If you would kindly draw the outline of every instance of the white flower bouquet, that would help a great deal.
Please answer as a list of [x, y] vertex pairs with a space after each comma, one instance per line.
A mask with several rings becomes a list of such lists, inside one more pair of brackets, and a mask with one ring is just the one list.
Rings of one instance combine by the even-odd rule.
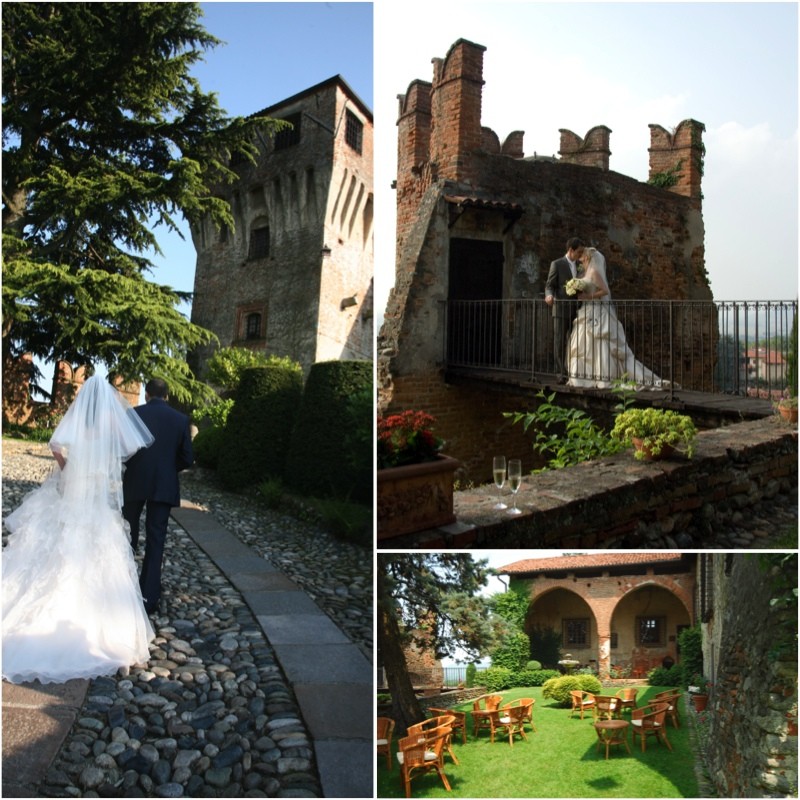
[[573, 296], [579, 293], [586, 292], [592, 292], [596, 290], [596, 287], [591, 282], [578, 278], [574, 278], [567, 281], [565, 285], [565, 290], [568, 295]]

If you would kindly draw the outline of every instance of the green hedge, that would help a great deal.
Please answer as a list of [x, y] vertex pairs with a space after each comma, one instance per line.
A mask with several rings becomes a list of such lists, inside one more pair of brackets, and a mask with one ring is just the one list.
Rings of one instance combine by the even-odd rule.
[[221, 427], [212, 426], [199, 430], [192, 442], [195, 461], [199, 466], [215, 469], [218, 467], [219, 455], [225, 440], [225, 430]]
[[297, 493], [323, 497], [334, 497], [372, 504], [373, 457], [365, 459], [358, 454], [363, 451], [354, 444], [353, 425], [368, 426], [372, 430], [373, 420], [372, 403], [364, 406], [368, 411], [367, 416], [358, 422], [353, 422], [352, 399], [366, 390], [373, 391], [373, 364], [366, 361], [330, 361], [316, 363], [311, 367], [305, 386], [296, 423], [292, 434], [285, 475], [287, 485]]
[[271, 478], [282, 477], [291, 434], [303, 393], [302, 373], [282, 365], [248, 369], [243, 372], [235, 397], [235, 402], [228, 416], [224, 440], [219, 454], [218, 469], [220, 480], [226, 488], [238, 490]]
[[580, 690], [599, 694], [602, 690], [602, 686], [597, 676], [586, 674], [578, 674], [576, 675], [565, 675], [560, 677], [552, 678], [544, 683], [542, 693], [543, 697], [555, 700], [558, 704], [566, 707], [571, 705], [571, 699], [570, 692]]
[[674, 686], [687, 686], [687, 680], [684, 675], [684, 670], [682, 665], [676, 664], [669, 668], [659, 667], [653, 669], [648, 672], [648, 681], [650, 685], [663, 687]]

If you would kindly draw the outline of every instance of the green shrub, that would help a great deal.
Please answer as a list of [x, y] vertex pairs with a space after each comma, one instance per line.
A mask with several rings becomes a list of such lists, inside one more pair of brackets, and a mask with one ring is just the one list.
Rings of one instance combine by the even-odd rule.
[[492, 666], [500, 667], [504, 667], [514, 672], [518, 671], [526, 661], [529, 653], [529, 640], [527, 634], [520, 632], [515, 632], [504, 638], [500, 646], [491, 653], [491, 658]]
[[[548, 680], [559, 675], [557, 670], [525, 669], [515, 673], [513, 680], [513, 686], [541, 686]], [[539, 663], [537, 662], [528, 662], [531, 663]]]
[[475, 663], [469, 663], [466, 668], [465, 679], [465, 684], [467, 688], [471, 688], [476, 685], [477, 667]]
[[225, 437], [225, 432], [223, 428], [214, 426], [200, 430], [194, 438], [192, 443], [195, 461], [198, 465], [207, 468], [216, 469], [218, 465], [219, 456]]
[[266, 479], [282, 477], [292, 429], [302, 397], [302, 374], [292, 368], [281, 366], [270, 366], [245, 370], [236, 393], [234, 405], [229, 415], [218, 463], [219, 477], [226, 488], [239, 490]]
[[339, 498], [309, 498], [308, 502], [316, 511], [320, 517], [324, 526], [335, 536], [340, 539], [364, 546], [372, 546], [373, 542], [372, 510], [368, 507]]
[[696, 674], [703, 675], [702, 633], [699, 624], [689, 628], [682, 629], [678, 637], [678, 644], [681, 655], [681, 664], [683, 671], [683, 682], [679, 685], [687, 686], [692, 676]]
[[227, 423], [227, 419], [234, 404], [233, 397], [226, 399], [219, 399], [214, 403], [195, 409], [192, 415], [193, 421], [198, 425], [207, 420], [210, 425], [220, 428], [224, 428]]
[[258, 487], [258, 495], [268, 508], [273, 509], [279, 508], [282, 502], [284, 493], [282, 482], [279, 478], [271, 478], [261, 483]]
[[527, 670], [541, 670], [542, 666], [540, 662], [536, 660], [529, 660], [524, 668]]
[[207, 363], [205, 377], [208, 383], [216, 387], [225, 394], [235, 392], [238, 388], [244, 372], [249, 369], [274, 366], [292, 370], [302, 376], [302, 368], [300, 364], [287, 357], [280, 357], [241, 347], [225, 347], [217, 350]]
[[[372, 503], [373, 461], [371, 447], [368, 463], [354, 466], [355, 455], [348, 448], [353, 446], [349, 431], [348, 408], [354, 396], [373, 387], [373, 364], [366, 361], [330, 361], [316, 363], [311, 368], [305, 386], [296, 423], [292, 434], [285, 474], [287, 484], [293, 491], [306, 496], [346, 498], [368, 504]], [[369, 404], [366, 424], [373, 425], [373, 410]]]
[[489, 692], [496, 692], [511, 688], [513, 675], [512, 671], [503, 667], [490, 667], [480, 673], [479, 684], [485, 685]]
[[560, 658], [560, 650], [562, 639], [561, 631], [547, 626], [535, 625], [530, 632], [530, 648], [531, 656], [536, 658], [545, 668], [555, 669]]
[[603, 690], [599, 679], [593, 675], [582, 674], [580, 675], [566, 675], [549, 679], [543, 685], [542, 693], [543, 697], [554, 700], [558, 704], [566, 707], [571, 705], [570, 691], [581, 690], [593, 693], [599, 693]]
[[685, 686], [683, 664], [676, 664], [669, 668], [659, 667], [654, 668], [647, 673], [649, 685], [666, 687], [673, 686]]

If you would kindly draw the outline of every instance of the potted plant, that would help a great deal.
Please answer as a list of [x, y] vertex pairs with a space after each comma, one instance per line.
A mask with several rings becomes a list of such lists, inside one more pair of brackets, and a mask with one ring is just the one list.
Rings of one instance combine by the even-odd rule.
[[692, 677], [692, 681], [688, 688], [695, 710], [699, 712], [705, 710], [708, 700], [708, 691], [710, 684], [703, 675], [697, 673]]
[[778, 403], [778, 411], [782, 418], [792, 423], [796, 423], [798, 419], [798, 398], [795, 396], [789, 396], [781, 399]]
[[697, 434], [697, 430], [691, 418], [671, 410], [652, 408], [630, 408], [617, 415], [611, 434], [612, 439], [635, 447], [635, 457], [639, 460], [652, 460], [669, 457], [675, 450], [684, 452], [689, 459], [694, 455], [694, 440]]
[[461, 465], [458, 461], [441, 453], [444, 441], [434, 433], [435, 418], [426, 412], [407, 410], [400, 413], [379, 417], [377, 428], [377, 520], [378, 540], [455, 523], [453, 511], [453, 481], [455, 470]]

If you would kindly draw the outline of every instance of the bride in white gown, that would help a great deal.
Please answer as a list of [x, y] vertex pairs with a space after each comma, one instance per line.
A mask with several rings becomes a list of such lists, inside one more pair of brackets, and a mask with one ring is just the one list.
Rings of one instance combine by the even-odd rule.
[[582, 279], [591, 284], [586, 291], [577, 294], [578, 299], [584, 301], [578, 312], [571, 331], [568, 347], [568, 386], [594, 388], [613, 388], [615, 380], [623, 379], [637, 388], [659, 389], [666, 383], [637, 359], [627, 344], [624, 330], [616, 315], [606, 276], [605, 257], [593, 247], [586, 247], [580, 260], [587, 265]]
[[10, 535], [2, 556], [2, 676], [15, 683], [37, 679], [44, 683], [114, 674], [118, 668], [147, 661], [154, 632], [145, 612], [127, 526], [121, 514], [123, 462], [138, 450], [153, 443], [153, 437], [131, 406], [107, 381], [96, 375], [86, 381], [49, 441], [58, 465], [42, 485], [27, 495], [20, 506], [4, 520]]

